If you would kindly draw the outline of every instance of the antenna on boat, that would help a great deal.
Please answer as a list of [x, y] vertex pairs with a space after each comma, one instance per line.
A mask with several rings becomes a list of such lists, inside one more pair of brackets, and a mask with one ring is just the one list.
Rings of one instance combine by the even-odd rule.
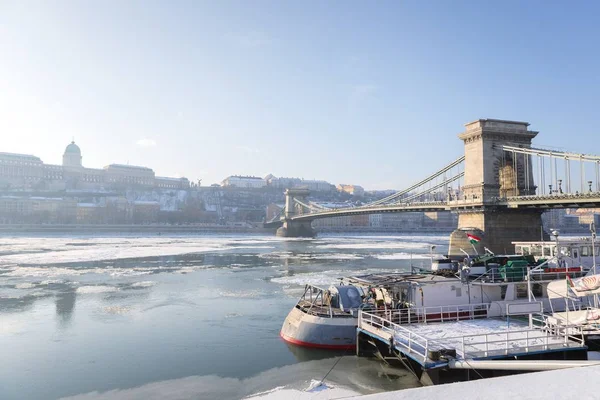
[[593, 269], [593, 274], [596, 274], [596, 258], [595, 249], [596, 231], [595, 222], [591, 222], [589, 228], [592, 235], [592, 245]]
[[540, 226], [540, 241], [542, 241], [543, 243], [544, 239], [544, 233], [543, 226]]

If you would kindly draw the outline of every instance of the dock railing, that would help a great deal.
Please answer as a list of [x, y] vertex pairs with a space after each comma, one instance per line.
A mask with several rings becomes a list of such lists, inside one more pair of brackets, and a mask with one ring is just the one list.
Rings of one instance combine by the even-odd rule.
[[358, 327], [364, 329], [384, 338], [392, 343], [397, 347], [401, 347], [405, 351], [414, 357], [418, 358], [423, 362], [427, 361], [428, 347], [428, 339], [386, 319], [385, 314], [381, 315], [377, 315], [370, 312], [361, 311], [359, 314]]
[[[547, 315], [539, 314], [532, 314], [533, 327], [529, 329], [517, 330], [509, 330], [482, 334], [468, 335], [455, 338], [445, 338], [437, 343], [439, 345], [460, 340], [460, 348], [463, 358], [472, 358], [498, 356], [514, 354], [518, 352], [527, 353], [535, 351], [546, 351], [552, 349], [570, 347], [580, 347], [584, 346], [583, 330], [579, 327], [568, 327], [555, 325], [550, 322]], [[434, 342], [430, 340], [430, 348]]]
[[[514, 354], [584, 346], [583, 330], [579, 327], [568, 326], [561, 326], [551, 323], [546, 315], [540, 314], [532, 315], [533, 327], [520, 330], [498, 330], [494, 332], [439, 338], [430, 338], [412, 331], [410, 325], [396, 322], [392, 318], [398, 310], [391, 311], [380, 310], [376, 311], [363, 311], [359, 313], [358, 327], [373, 334], [394, 346], [399, 350], [424, 363], [432, 361], [430, 353], [450, 349], [456, 350], [458, 357], [466, 359], [497, 356], [508, 356]], [[469, 305], [471, 318], [456, 317], [451, 319], [444, 319], [444, 322], [449, 322], [475, 318], [476, 307], [484, 304]], [[427, 322], [442, 322], [441, 317], [434, 321], [430, 320]], [[454, 307], [461, 311], [459, 306], [441, 306], [445, 307]], [[425, 307], [429, 309], [440, 309], [440, 307]]]
[[398, 324], [427, 323], [455, 321], [479, 318], [486, 318], [490, 307], [490, 303], [475, 303], [477, 304], [450, 305], [423, 307], [415, 307], [396, 309], [374, 310], [365, 311], [367, 312], [385, 318], [389, 321]]

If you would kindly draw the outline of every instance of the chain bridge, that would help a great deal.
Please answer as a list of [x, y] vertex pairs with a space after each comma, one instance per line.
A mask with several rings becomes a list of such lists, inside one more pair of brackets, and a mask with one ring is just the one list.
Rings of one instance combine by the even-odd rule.
[[352, 215], [420, 211], [448, 211], [458, 213], [458, 228], [450, 236], [449, 255], [461, 255], [460, 249], [470, 248], [466, 234], [471, 233], [482, 238], [478, 251], [486, 247], [500, 253], [510, 251], [513, 241], [538, 240], [543, 235], [541, 215], [546, 209], [557, 208], [600, 207], [600, 157], [587, 154], [532, 147], [532, 140], [540, 132], [528, 130], [529, 123], [494, 119], [480, 119], [465, 125], [465, 131], [457, 136], [464, 142], [464, 155], [406, 189], [384, 198], [361, 206], [333, 209], [308, 200], [309, 190], [299, 188], [287, 189], [285, 206], [281, 213], [266, 225], [280, 225], [277, 234], [281, 236], [302, 237], [315, 236], [311, 224], [314, 219]]

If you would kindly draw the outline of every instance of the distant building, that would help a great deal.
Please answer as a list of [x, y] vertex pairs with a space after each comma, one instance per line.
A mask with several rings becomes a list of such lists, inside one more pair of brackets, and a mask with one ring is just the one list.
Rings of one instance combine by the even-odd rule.
[[423, 213], [419, 212], [403, 212], [399, 213], [388, 213], [382, 214], [382, 223], [383, 227], [388, 228], [401, 228], [405, 229], [410, 228], [410, 229], [419, 228], [423, 226]]
[[133, 217], [134, 223], [147, 223], [156, 222], [158, 218], [158, 214], [160, 210], [160, 203], [156, 201], [133, 201]]
[[70, 189], [99, 189], [107, 187], [134, 186], [153, 188], [185, 189], [189, 188], [189, 181], [185, 178], [174, 178], [156, 177], [154, 172], [151, 168], [117, 164], [111, 164], [101, 169], [87, 168], [83, 167], [80, 147], [72, 141], [64, 150], [62, 165], [45, 164], [37, 156], [11, 153], [0, 153], [0, 188], [12, 188], [59, 190]]
[[76, 210], [77, 204], [75, 200], [71, 199], [56, 198], [34, 197], [0, 196], [0, 223], [71, 223], [76, 221]]
[[448, 212], [423, 212], [423, 227], [456, 227], [458, 223], [458, 215], [454, 213]]
[[98, 204], [92, 203], [78, 203], [76, 215], [77, 223], [82, 224], [94, 224], [101, 223], [103, 217], [101, 208]]
[[278, 204], [272, 203], [266, 206], [266, 214], [265, 219], [266, 221], [270, 221], [276, 217], [280, 215], [284, 207], [284, 204]]
[[269, 173], [264, 179], [268, 186], [276, 188], [284, 189], [291, 188], [306, 188], [313, 192], [330, 192], [335, 190], [335, 186], [328, 182], [323, 180], [310, 180], [298, 178], [291, 178], [283, 177], [279, 178]]
[[356, 196], [360, 197], [364, 196], [365, 191], [362, 187], [358, 185], [338, 184], [337, 186], [337, 190], [341, 192], [343, 192]]
[[382, 214], [369, 214], [369, 226], [372, 227], [382, 227]]
[[259, 177], [249, 176], [239, 176], [236, 175], [228, 177], [222, 181], [221, 186], [226, 187], [251, 188], [261, 188], [266, 186], [267, 184], [265, 180]]

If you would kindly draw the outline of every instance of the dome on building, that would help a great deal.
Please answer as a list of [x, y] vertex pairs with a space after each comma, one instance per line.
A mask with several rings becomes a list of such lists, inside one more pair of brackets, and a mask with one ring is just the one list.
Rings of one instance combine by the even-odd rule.
[[80, 147], [76, 145], [73, 140], [66, 148], [63, 157], [63, 166], [68, 167], [73, 167], [78, 168], [82, 167], [82, 159]]
[[73, 140], [66, 148], [65, 150], [65, 154], [69, 153], [71, 154], [75, 153], [77, 154], [81, 154], [81, 151], [78, 145], [77, 146]]

